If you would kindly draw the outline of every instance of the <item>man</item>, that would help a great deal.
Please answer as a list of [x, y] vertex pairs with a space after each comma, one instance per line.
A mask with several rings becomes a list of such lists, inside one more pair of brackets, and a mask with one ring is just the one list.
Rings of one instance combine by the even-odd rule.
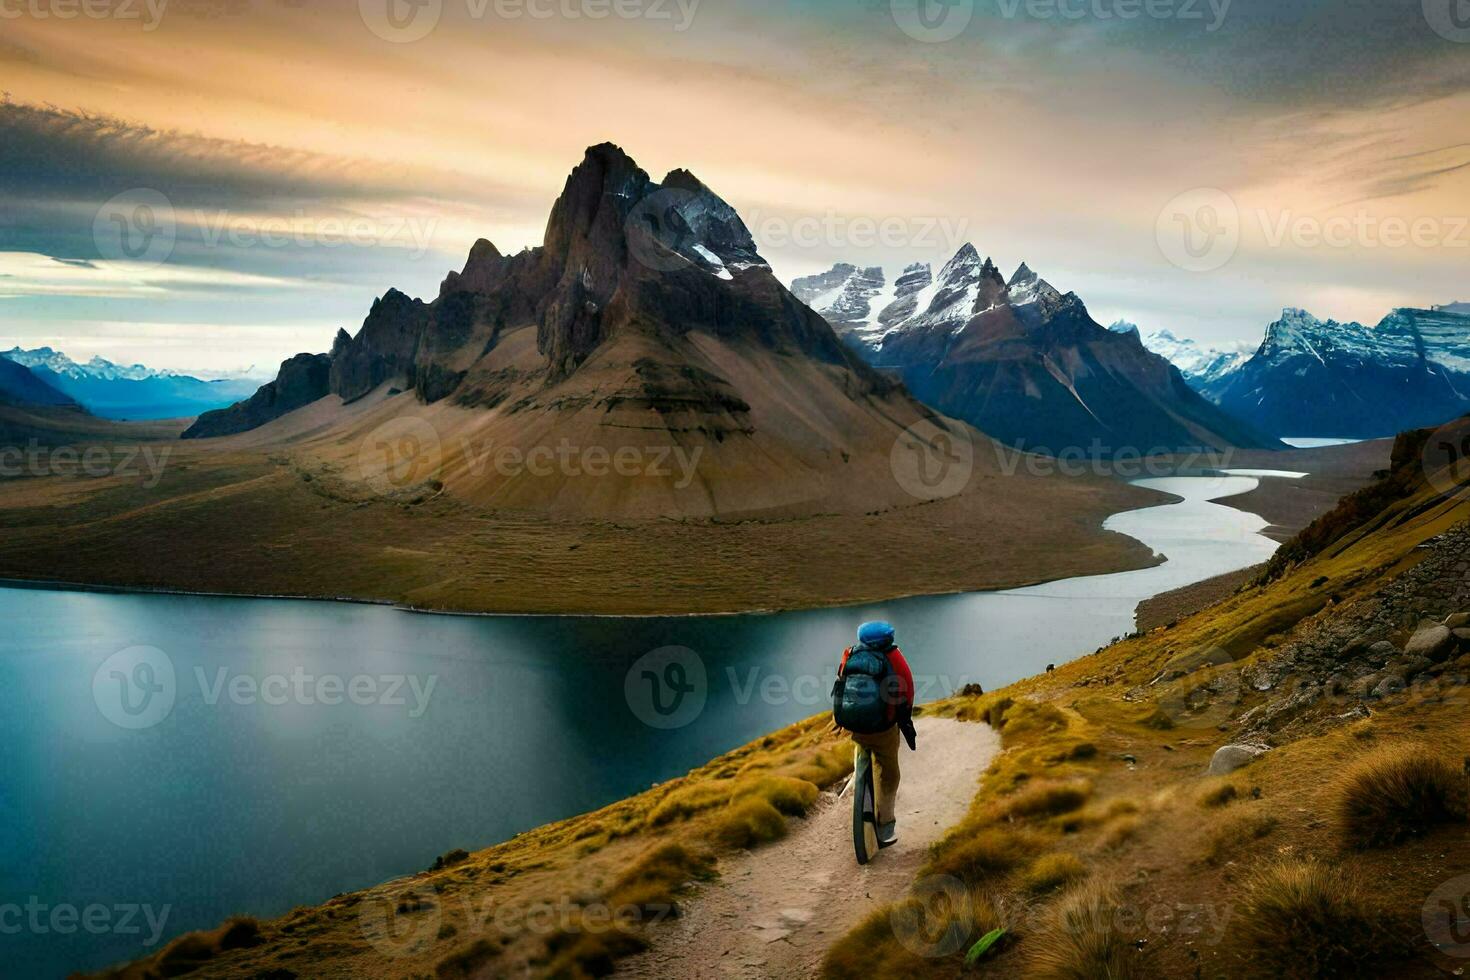
[[901, 773], [898, 758], [900, 731], [912, 752], [916, 747], [916, 735], [912, 720], [914, 685], [910, 668], [895, 642], [895, 630], [886, 621], [865, 622], [858, 630], [858, 643], [844, 651], [833, 693], [835, 726], [851, 733], [854, 742], [870, 750], [875, 769], [878, 834], [880, 848], [896, 843], [896, 802]]

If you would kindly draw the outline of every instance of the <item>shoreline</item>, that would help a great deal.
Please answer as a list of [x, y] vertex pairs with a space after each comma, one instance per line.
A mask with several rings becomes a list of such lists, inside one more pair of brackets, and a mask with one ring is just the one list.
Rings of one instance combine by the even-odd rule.
[[[383, 607], [411, 614], [459, 617], [492, 618], [645, 619], [715, 618], [745, 616], [769, 616], [807, 611], [843, 609], [922, 598], [940, 598], [966, 595], [999, 594], [1087, 576], [1061, 575], [1019, 581], [985, 588], [958, 588], [890, 594], [867, 599], [772, 607], [757, 607], [727, 610], [676, 613], [595, 613], [560, 611], [494, 611], [423, 607], [391, 600], [345, 595], [320, 595], [281, 593], [254, 593], [89, 583], [64, 580], [0, 577], [0, 588], [86, 594], [164, 596], [305, 602], [326, 602]], [[1106, 521], [1125, 514], [1177, 505], [1186, 498], [1164, 491], [1155, 491], [1164, 500], [1146, 507], [1121, 510], [1107, 516], [1098, 529], [1106, 532]], [[1140, 571], [1167, 563], [1169, 557], [1155, 552], [1149, 561], [1093, 573], [1103, 575]], [[1257, 487], [1215, 501], [1221, 504], [1259, 489], [1260, 476]], [[1221, 471], [1206, 471], [1200, 475], [1228, 475]]]

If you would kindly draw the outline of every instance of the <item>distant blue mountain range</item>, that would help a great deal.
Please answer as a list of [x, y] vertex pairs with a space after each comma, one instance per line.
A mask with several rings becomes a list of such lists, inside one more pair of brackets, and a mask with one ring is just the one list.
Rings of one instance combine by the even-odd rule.
[[118, 420], [143, 420], [190, 417], [231, 405], [252, 395], [260, 385], [260, 380], [246, 379], [203, 380], [190, 376], [151, 369], [141, 365], [121, 366], [96, 356], [85, 364], [78, 364], [64, 354], [48, 347], [26, 350], [16, 347], [0, 353], [1, 358], [26, 367], [35, 378], [74, 400], [94, 415]]

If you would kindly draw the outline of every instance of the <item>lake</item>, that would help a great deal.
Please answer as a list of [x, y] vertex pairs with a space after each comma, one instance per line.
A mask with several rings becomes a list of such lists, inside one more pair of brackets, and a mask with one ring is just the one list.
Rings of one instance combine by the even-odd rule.
[[756, 615], [673, 618], [483, 617], [417, 614], [389, 607], [332, 602], [0, 589], [0, 683], [8, 699], [0, 724], [6, 758], [0, 783], [0, 956], [6, 976], [56, 976], [146, 954], [171, 937], [239, 913], [266, 917], [428, 867], [440, 852], [484, 847], [539, 824], [599, 807], [676, 775], [776, 728], [825, 710], [836, 660], [861, 620], [893, 621], [925, 701], [975, 681], [991, 689], [1089, 652], [1132, 629], [1134, 606], [1151, 595], [1264, 561], [1277, 545], [1260, 533], [1267, 522], [1212, 501], [1255, 488], [1257, 475], [1139, 480], [1183, 501], [1115, 515], [1105, 526], [1134, 537], [1169, 559], [1157, 567], [999, 592], [911, 598], [861, 607]]

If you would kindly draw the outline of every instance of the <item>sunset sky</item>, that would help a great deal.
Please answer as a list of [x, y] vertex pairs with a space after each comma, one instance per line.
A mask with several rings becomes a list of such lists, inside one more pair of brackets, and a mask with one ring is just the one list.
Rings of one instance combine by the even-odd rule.
[[[1470, 7], [1458, 0], [862, 0], [150, 0], [43, 0], [0, 0], [0, 348], [49, 344], [73, 355], [205, 371], [267, 368], [299, 350], [326, 350], [339, 326], [355, 332], [373, 299], [391, 286], [428, 297], [479, 236], [508, 252], [539, 244], [548, 209], [586, 145], [615, 141], [655, 177], [685, 166], [737, 207], [783, 280], [848, 261], [896, 270], [913, 261], [941, 263], [967, 240], [1009, 272], [1023, 260], [1064, 291], [1075, 289], [1102, 323], [1121, 317], [1212, 343], [1256, 339], [1283, 306], [1302, 306], [1321, 316], [1375, 322], [1392, 307], [1470, 300]], [[117, 218], [155, 222], [148, 249], [118, 247]]]

